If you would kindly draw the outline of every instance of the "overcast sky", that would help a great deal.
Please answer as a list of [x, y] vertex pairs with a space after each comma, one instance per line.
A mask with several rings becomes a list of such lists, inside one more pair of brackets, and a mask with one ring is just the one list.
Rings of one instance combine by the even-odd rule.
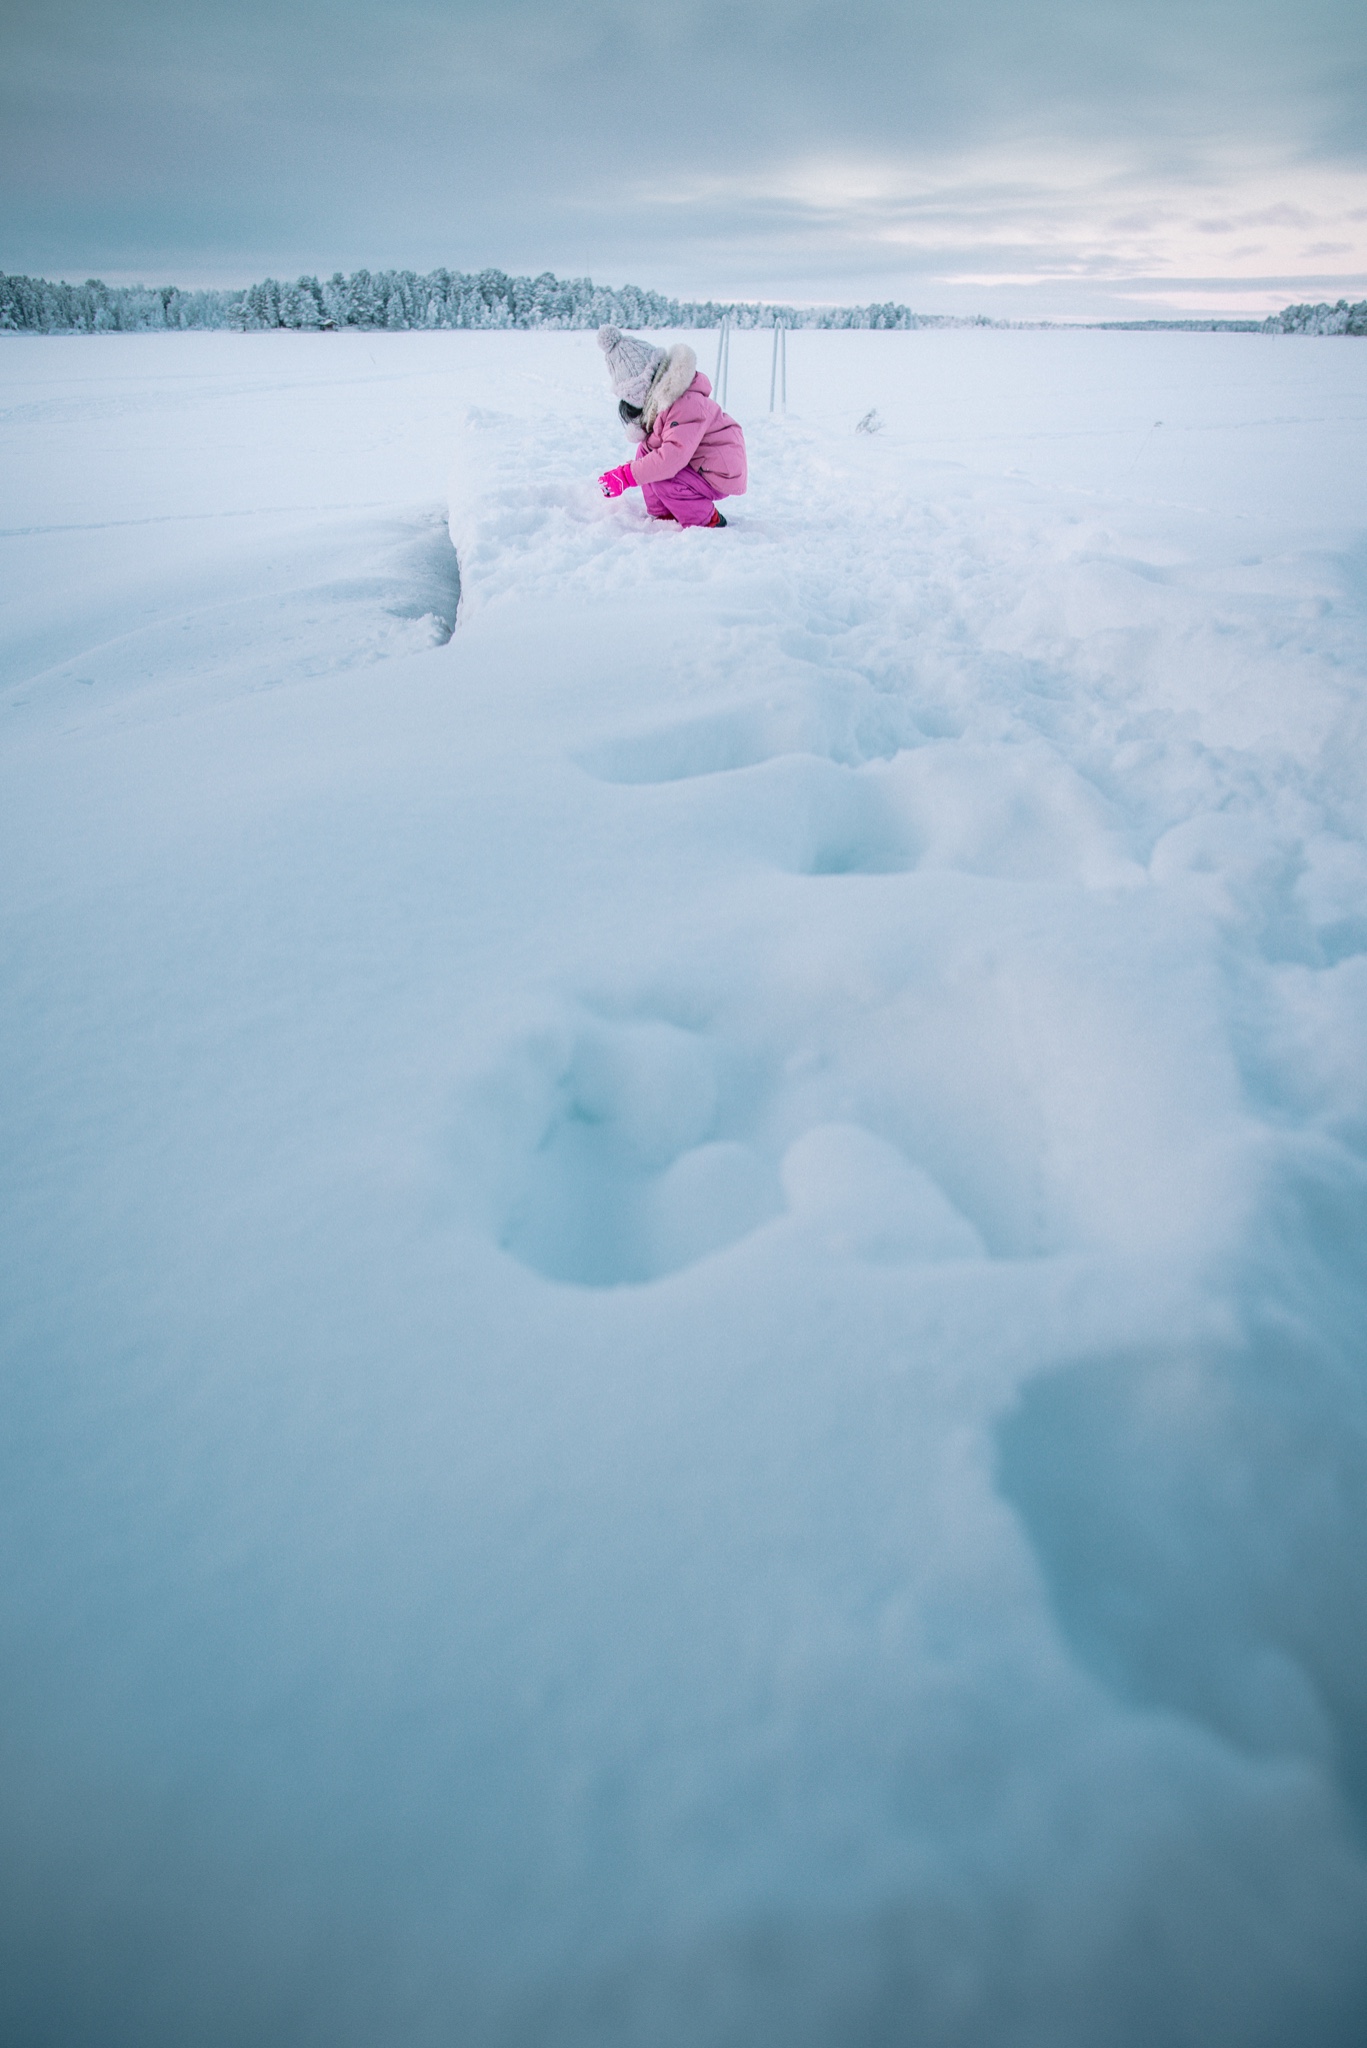
[[210, 284], [367, 266], [542, 269], [682, 293], [812, 300], [894, 298], [927, 310], [1076, 315], [1259, 311], [1299, 298], [1367, 297], [1367, 4], [1362, 0], [773, 0], [642, 5], [632, 0], [69, 0], [0, 0], [0, 270]]

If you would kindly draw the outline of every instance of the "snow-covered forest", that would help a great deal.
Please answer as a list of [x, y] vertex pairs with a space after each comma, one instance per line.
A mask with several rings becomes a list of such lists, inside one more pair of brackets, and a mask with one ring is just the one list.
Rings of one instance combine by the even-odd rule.
[[[985, 318], [921, 314], [899, 303], [802, 307], [761, 302], [683, 301], [630, 285], [619, 288], [598, 287], [589, 279], [511, 276], [495, 268], [468, 275], [442, 268], [424, 275], [408, 270], [337, 272], [325, 281], [305, 275], [290, 283], [270, 278], [239, 290], [183, 290], [174, 286], [110, 286], [96, 279], [72, 284], [0, 272], [0, 330], [50, 334], [215, 329], [246, 331], [294, 330], [587, 329], [609, 322], [628, 329], [714, 329], [725, 316], [740, 330], [780, 322], [794, 329], [913, 330], [926, 327], [1009, 325]], [[1367, 302], [1295, 306], [1264, 321], [1101, 322], [1110, 326], [1367, 335]]]
[[306, 275], [291, 283], [268, 279], [241, 290], [180, 290], [175, 287], [111, 287], [97, 280], [75, 285], [0, 273], [0, 329], [48, 333], [214, 329], [262, 330], [587, 329], [606, 323], [640, 329], [716, 327], [725, 314], [738, 328], [771, 323], [777, 314], [791, 326], [902, 329], [955, 323], [891, 303], [843, 308], [800, 309], [748, 303], [682, 301], [629, 285], [616, 289], [595, 286], [588, 278], [561, 280], [548, 272], [536, 277], [514, 277], [494, 268], [468, 275], [441, 268], [423, 276], [410, 270], [361, 271], [345, 276], [337, 272], [324, 282]]
[[1367, 300], [1351, 303], [1341, 299], [1333, 305], [1325, 303], [1302, 303], [1287, 307], [1266, 324], [1270, 331], [1319, 335], [1349, 334], [1367, 335]]

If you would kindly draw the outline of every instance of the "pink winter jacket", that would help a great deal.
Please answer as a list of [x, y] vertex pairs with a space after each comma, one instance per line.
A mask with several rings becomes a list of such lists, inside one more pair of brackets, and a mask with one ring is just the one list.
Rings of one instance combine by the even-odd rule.
[[657, 415], [629, 464], [638, 485], [667, 481], [688, 465], [700, 473], [718, 497], [744, 494], [747, 486], [747, 460], [742, 428], [712, 400], [710, 380], [699, 371], [682, 394]]

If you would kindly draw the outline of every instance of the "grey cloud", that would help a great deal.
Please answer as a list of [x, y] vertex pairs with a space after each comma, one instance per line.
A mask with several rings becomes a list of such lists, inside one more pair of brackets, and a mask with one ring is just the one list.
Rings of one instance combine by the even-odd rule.
[[[1303, 160], [1362, 147], [1360, 104], [1349, 89], [1365, 48], [1361, 7], [1336, 0], [1126, 4], [1057, 0], [921, 0], [894, 6], [883, 0], [699, 0], [687, 17], [618, 0], [402, 0], [386, 7], [322, 0], [3, 0], [0, 166], [5, 202], [0, 267], [259, 271], [389, 262], [555, 268], [722, 290], [792, 267], [805, 236], [804, 274], [841, 276], [842, 206], [802, 209], [753, 197], [804, 156], [933, 163], [984, 148], [1109, 150], [1141, 173], [1181, 178], [1228, 148], [1274, 146]], [[980, 188], [975, 198], [942, 196], [940, 215], [1028, 204], [1028, 196]], [[716, 175], [720, 197], [697, 207], [670, 205], [667, 195], [703, 172]], [[936, 219], [934, 207], [904, 203], [902, 218]]]

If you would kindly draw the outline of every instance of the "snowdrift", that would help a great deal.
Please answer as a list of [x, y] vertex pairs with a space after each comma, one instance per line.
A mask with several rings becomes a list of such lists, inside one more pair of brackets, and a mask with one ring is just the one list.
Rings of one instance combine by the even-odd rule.
[[953, 333], [795, 338], [789, 418], [768, 417], [765, 338], [735, 338], [730, 401], [750, 433], [753, 485], [724, 534], [662, 528], [592, 488], [619, 445], [592, 336], [164, 337], [6, 343], [3, 697], [5, 1529], [5, 2016], [10, 2039], [75, 2043], [346, 2043], [994, 2048], [1347, 2048], [1367, 2023], [1367, 1403], [1367, 726], [1363, 712], [1366, 357], [1307, 337]]

